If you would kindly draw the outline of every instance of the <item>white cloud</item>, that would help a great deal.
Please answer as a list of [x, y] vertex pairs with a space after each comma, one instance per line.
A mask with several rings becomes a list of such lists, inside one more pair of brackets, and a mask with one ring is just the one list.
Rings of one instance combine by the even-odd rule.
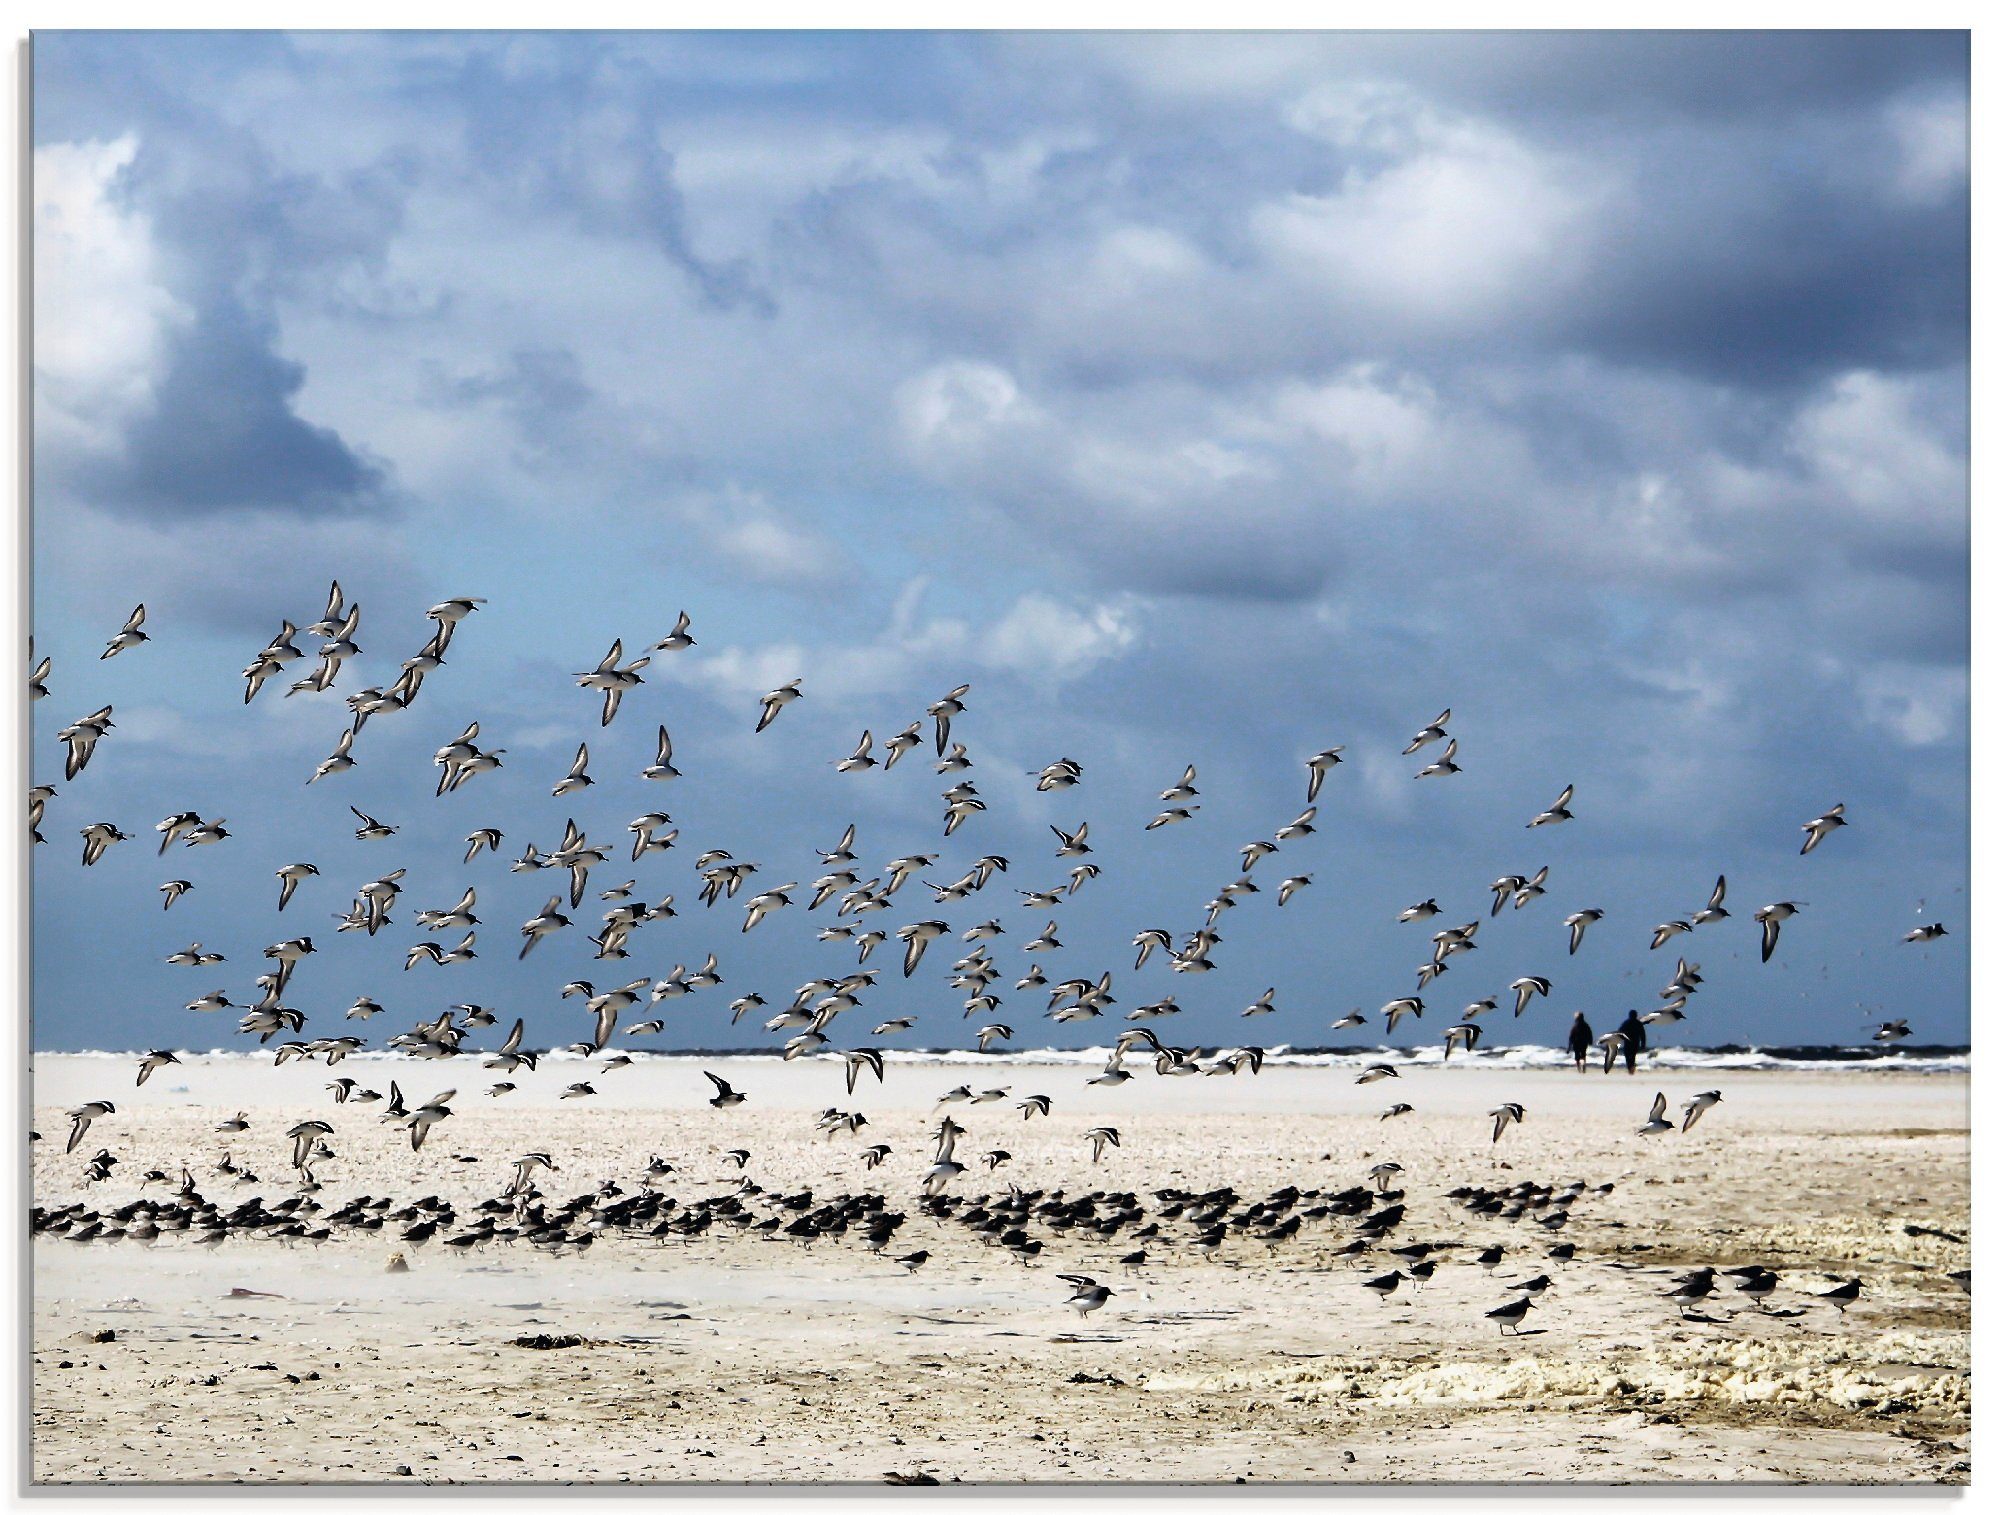
[[1964, 454], [1937, 430], [1934, 399], [1918, 381], [1859, 369], [1836, 377], [1800, 413], [1792, 430], [1793, 445], [1823, 499], [1843, 501], [1857, 513], [1883, 523], [1925, 533], [1955, 536], [1964, 533], [1968, 482]]
[[1855, 682], [1865, 720], [1890, 733], [1907, 747], [1927, 747], [1944, 741], [1959, 732], [1969, 693], [1969, 676], [1964, 668], [1936, 667], [1902, 663], [1880, 663], [1859, 670]]
[[831, 705], [860, 707], [889, 695], [910, 703], [914, 693], [938, 685], [930, 699], [950, 685], [989, 670], [1044, 685], [1067, 682], [1134, 647], [1139, 639], [1141, 607], [1131, 596], [1112, 602], [1067, 601], [1041, 592], [1024, 593], [991, 620], [922, 613], [930, 582], [921, 576], [907, 582], [894, 600], [887, 623], [873, 634], [849, 633], [807, 643], [788, 641], [757, 646], [742, 645], [674, 658], [665, 667], [668, 677], [702, 685], [726, 703], [751, 704], [764, 693], [792, 679], [804, 678], [806, 694]]
[[1029, 434], [1041, 424], [1041, 412], [1024, 398], [1018, 384], [1007, 371], [991, 363], [957, 360], [936, 365], [901, 385], [896, 394], [896, 407], [905, 443], [920, 457], [947, 464], [979, 459], [1004, 433]]
[[1047, 682], [1062, 682], [1132, 647], [1139, 636], [1132, 607], [1103, 604], [1075, 607], [1036, 592], [1021, 596], [1001, 619], [980, 637], [978, 651], [983, 664]]
[[120, 201], [118, 181], [138, 153], [138, 138], [128, 134], [112, 140], [52, 144], [34, 149], [34, 364], [39, 445], [101, 452], [115, 447], [126, 424], [151, 406], [168, 335], [191, 314], [163, 286], [149, 219]]
[[1260, 204], [1248, 216], [1254, 244], [1277, 268], [1341, 307], [1394, 318], [1408, 330], [1452, 330], [1549, 309], [1587, 266], [1595, 212], [1609, 190], [1592, 169], [1533, 149], [1489, 125], [1435, 120], [1402, 98], [1349, 94], [1334, 113], [1317, 118], [1319, 131], [1366, 143], [1389, 158], [1377, 167], [1350, 166], [1336, 191], [1324, 194], [1295, 193]]
[[1445, 441], [1437, 396], [1421, 381], [1385, 374], [1375, 365], [1360, 365], [1319, 384], [1296, 382], [1281, 385], [1271, 402], [1271, 415], [1280, 426], [1335, 448], [1345, 459], [1348, 471], [1356, 480], [1383, 486], [1402, 479]]
[[847, 555], [809, 526], [803, 525], [760, 492], [733, 486], [721, 490], [687, 495], [669, 503], [668, 510], [700, 537], [702, 547], [726, 568], [760, 582], [793, 585], [828, 584], [848, 570]]
[[1968, 102], [1964, 94], [1944, 93], [1897, 101], [1886, 112], [1887, 125], [1896, 150], [1892, 185], [1901, 197], [1922, 205], [1937, 205], [1963, 189], [1969, 174], [1969, 133]]

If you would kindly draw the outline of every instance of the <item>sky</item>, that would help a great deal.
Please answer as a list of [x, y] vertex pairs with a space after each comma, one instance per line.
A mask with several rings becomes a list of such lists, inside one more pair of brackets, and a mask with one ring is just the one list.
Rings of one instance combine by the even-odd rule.
[[[286, 995], [314, 1035], [391, 1034], [461, 1002], [527, 1017], [531, 1045], [586, 1033], [570, 978], [606, 986], [717, 955], [724, 986], [667, 1002], [657, 1048], [778, 1044], [727, 1003], [854, 969], [805, 899], [744, 934], [743, 900], [704, 910], [692, 860], [711, 846], [759, 864], [756, 885], [809, 882], [849, 821], [867, 878], [892, 856], [935, 851], [940, 885], [987, 853], [1011, 860], [985, 892], [943, 907], [915, 880], [870, 925], [945, 918], [954, 931], [906, 981], [889, 943], [878, 986], [832, 1032], [847, 1047], [892, 1015], [919, 1019], [893, 1046], [960, 1046], [998, 1019], [1019, 1048], [1107, 1043], [1133, 1008], [1174, 994], [1182, 1013], [1147, 1023], [1176, 1045], [1374, 1043], [1441, 926], [1486, 918], [1492, 878], [1550, 867], [1547, 896], [1489, 922], [1390, 1041], [1435, 1044], [1463, 1006], [1533, 972], [1554, 985], [1523, 1017], [1487, 1017], [1488, 1044], [1558, 1041], [1577, 1010], [1604, 1031], [1663, 987], [1684, 950], [1706, 981], [1667, 1043], [1854, 1044], [1891, 1015], [1927, 1044], [1967, 1039], [1967, 42], [1954, 33], [1277, 35], [42, 33], [33, 42], [35, 638], [55, 666], [33, 722], [35, 780], [55, 784], [34, 857], [34, 1043], [43, 1049], [248, 1046], [229, 1018], [181, 1008], [210, 989], [247, 1001], [267, 943], [315, 937]], [[554, 886], [506, 863], [574, 819], [615, 854], [590, 880], [677, 904], [609, 964], [572, 927], [517, 963], [518, 931]], [[1339, 743], [1314, 832], [1258, 863], [1204, 975], [1132, 966], [1136, 931], [1193, 931], [1239, 856], [1303, 809], [1306, 756]], [[948, 840], [928, 749], [887, 772], [837, 773], [864, 727], [884, 740], [957, 683], [983, 812]], [[316, 620], [332, 578], [362, 607], [361, 647], [330, 694], [243, 698], [240, 673], [281, 624]], [[1060, 906], [1049, 979], [1114, 974], [1107, 1018], [1054, 1026], [1044, 993], [1011, 990], [1045, 917], [1012, 892], [1066, 882], [1049, 828], [1087, 821], [1101, 875]], [[485, 597], [412, 707], [368, 723], [352, 771], [305, 785], [348, 721], [345, 694], [389, 682], [430, 633], [425, 608], [457, 594]], [[658, 655], [608, 731], [575, 678], [620, 637], [634, 656], [687, 609], [699, 645]], [[417, 909], [447, 907], [470, 882], [482, 922], [474, 963], [403, 970]], [[1001, 1009], [968, 1019], [947, 979], [963, 931], [994, 918]], [[475, 717], [506, 766], [438, 799], [430, 755]], [[406, 868], [397, 922], [374, 939], [333, 929], [360, 882]], [[1462, 773], [1417, 782], [1409, 737], [1448, 706]], [[228, 821], [227, 843], [156, 857], [155, 821], [184, 809]], [[107, 703], [117, 725], [73, 784], [55, 732]], [[1650, 951], [1653, 926], [1698, 909], [1724, 873], [1732, 918]], [[680, 830], [675, 849], [630, 864], [626, 822], [661, 808]], [[1143, 829], [1189, 762], [1202, 807], [1187, 824]], [[1763, 965], [1752, 910], [1774, 899], [1807, 902]], [[79, 830], [107, 819], [136, 837], [84, 870]], [[97, 655], [141, 600], [152, 642], [107, 661]], [[1838, 801], [1851, 824], [1808, 857], [1798, 827]], [[759, 695], [798, 677], [806, 696], [755, 736]], [[321, 869], [281, 916], [273, 869], [298, 860]], [[1031, 773], [1065, 756], [1083, 765], [1077, 788], [1038, 794]], [[639, 781], [664, 721], [683, 779]], [[550, 797], [584, 738], [595, 785]], [[195, 938], [228, 960], [203, 971], [162, 961]], [[460, 862], [477, 826], [503, 829], [503, 856]], [[1574, 822], [1526, 828], [1571, 783]], [[357, 842], [350, 803], [401, 829]], [[1573, 957], [1562, 917], [1605, 911]], [[360, 993], [388, 1010], [364, 1027], [341, 1016]], [[1396, 914], [1429, 896], [1444, 913], [1426, 928]], [[1238, 1015], [1269, 987], [1278, 1013]]]

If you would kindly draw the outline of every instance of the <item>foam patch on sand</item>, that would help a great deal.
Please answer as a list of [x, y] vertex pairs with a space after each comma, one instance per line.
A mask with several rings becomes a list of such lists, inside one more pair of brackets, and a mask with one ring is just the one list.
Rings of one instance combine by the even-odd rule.
[[1794, 1341], [1672, 1344], [1657, 1350], [1582, 1360], [1524, 1357], [1505, 1362], [1450, 1362], [1411, 1366], [1331, 1360], [1265, 1370], [1241, 1370], [1210, 1375], [1157, 1374], [1144, 1385], [1151, 1392], [1187, 1394], [1247, 1394], [1252, 1408], [1261, 1403], [1327, 1403], [1362, 1400], [1389, 1406], [1411, 1407], [1560, 1401], [1808, 1405], [1862, 1412], [1894, 1401], [1911, 1410], [1963, 1415], [1969, 1408], [1969, 1345], [1963, 1332], [1890, 1332], [1861, 1341], [1836, 1339]]

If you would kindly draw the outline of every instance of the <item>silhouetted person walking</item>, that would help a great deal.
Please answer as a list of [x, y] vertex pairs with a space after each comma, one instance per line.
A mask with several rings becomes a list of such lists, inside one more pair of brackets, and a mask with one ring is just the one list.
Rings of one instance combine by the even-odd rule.
[[1635, 1009], [1629, 1013], [1617, 1029], [1623, 1039], [1619, 1049], [1623, 1057], [1629, 1075], [1636, 1075], [1636, 1057], [1646, 1049], [1646, 1030]]
[[1574, 1016], [1568, 1035], [1568, 1048], [1578, 1072], [1585, 1072], [1594, 1038], [1592, 1028], [1580, 1010]]

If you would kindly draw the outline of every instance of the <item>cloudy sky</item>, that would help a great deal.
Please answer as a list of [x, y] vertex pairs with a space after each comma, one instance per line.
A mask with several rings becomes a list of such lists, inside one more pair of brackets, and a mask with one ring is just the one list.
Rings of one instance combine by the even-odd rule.
[[[703, 911], [691, 859], [708, 846], [759, 862], [761, 883], [807, 880], [851, 819], [868, 873], [895, 854], [940, 851], [940, 883], [986, 852], [1013, 860], [989, 891], [941, 909], [914, 883], [873, 923], [999, 918], [1004, 989], [1043, 918], [1006, 891], [1062, 881], [1047, 825], [1088, 821], [1103, 875], [1064, 907], [1051, 979], [1114, 970], [1115, 1012], [1177, 993], [1169, 1041], [1327, 1043], [1334, 1016], [1412, 992], [1428, 934], [1395, 912], [1434, 895], [1451, 923], [1483, 915], [1492, 877], [1552, 867], [1548, 897], [1489, 926], [1395, 1039], [1433, 1041], [1464, 1004], [1538, 971], [1556, 992], [1494, 1039], [1554, 1041], [1578, 1008], [1606, 1029], [1671, 975], [1650, 928], [1699, 907], [1724, 871], [1734, 918], [1693, 938], [1707, 980], [1678, 1041], [1856, 1042], [1866, 1019], [1906, 1014], [1923, 1042], [1967, 1035], [1967, 47], [1951, 34], [1266, 36], [253, 36], [39, 33], [34, 46], [36, 632], [56, 668], [35, 717], [36, 778], [57, 784], [35, 860], [35, 1040], [46, 1047], [230, 1044], [232, 1023], [179, 1008], [206, 989], [248, 1000], [264, 944], [309, 931], [321, 946], [286, 996], [329, 1036], [358, 993], [387, 1005], [378, 1036], [465, 1000], [528, 1016], [533, 1041], [571, 1041], [586, 1023], [564, 980], [620, 981], [719, 954], [726, 987], [670, 1003], [669, 1045], [730, 1045], [727, 999], [850, 969], [801, 904], [745, 937], [739, 908]], [[461, 852], [475, 825], [549, 846], [572, 815], [596, 838], [659, 806], [681, 829], [675, 851], [597, 873], [681, 910], [604, 965], [574, 929], [515, 964], [516, 931], [550, 886]], [[1137, 929], [1192, 930], [1238, 853], [1302, 808], [1304, 756], [1339, 743], [1314, 835], [1260, 864], [1206, 976], [1130, 971]], [[835, 775], [863, 727], [889, 735], [960, 681], [983, 814], [945, 843], [932, 764]], [[358, 658], [331, 695], [242, 699], [239, 672], [279, 626], [317, 618], [331, 577], [364, 607]], [[428, 632], [424, 608], [452, 594], [487, 596], [412, 709], [368, 725], [353, 772], [303, 786], [347, 719], [341, 695], [390, 680]], [[894, 963], [839, 1045], [890, 1015], [917, 1014], [913, 1045], [969, 1040], [942, 948], [905, 984]], [[617, 637], [646, 648], [688, 608], [700, 647], [656, 661], [608, 734], [573, 679]], [[444, 905], [478, 884], [479, 961], [403, 972], [415, 908]], [[507, 766], [440, 801], [428, 755], [476, 716]], [[404, 866], [404, 918], [375, 941], [332, 931], [356, 884]], [[1044, 996], [1010, 993], [1000, 1012], [1022, 1046], [1104, 1041], [1123, 1021], [1050, 1027]], [[1449, 705], [1463, 774], [1419, 784], [1401, 746]], [[109, 702], [118, 725], [76, 783], [63, 782], [58, 727]], [[184, 808], [229, 820], [229, 843], [156, 859], [152, 824]], [[1140, 829], [1189, 761], [1204, 807], [1188, 825]], [[1770, 899], [1809, 901], [1763, 967], [1750, 912]], [[77, 831], [102, 819], [141, 836], [84, 871]], [[155, 641], [107, 663], [96, 654], [140, 599]], [[753, 739], [757, 695], [799, 676], [807, 698]], [[1798, 825], [1839, 800], [1854, 824], [1804, 859]], [[1037, 795], [1025, 773], [1065, 755], [1085, 766], [1080, 788]], [[586, 735], [596, 787], [568, 801], [547, 794]], [[280, 917], [272, 869], [300, 859], [323, 872]], [[685, 779], [640, 783], [661, 720]], [[230, 959], [201, 973], [160, 962], [195, 937]], [[349, 802], [402, 827], [389, 842], [354, 842]], [[1573, 959], [1560, 918], [1587, 905], [1607, 916]], [[1523, 829], [1571, 781], [1576, 823]], [[1899, 937], [1933, 917], [1956, 933], [1925, 949]], [[1279, 913], [1274, 885], [1308, 871], [1314, 884]], [[155, 887], [178, 876], [196, 889], [166, 914]], [[1269, 986], [1279, 1015], [1236, 1017]]]

